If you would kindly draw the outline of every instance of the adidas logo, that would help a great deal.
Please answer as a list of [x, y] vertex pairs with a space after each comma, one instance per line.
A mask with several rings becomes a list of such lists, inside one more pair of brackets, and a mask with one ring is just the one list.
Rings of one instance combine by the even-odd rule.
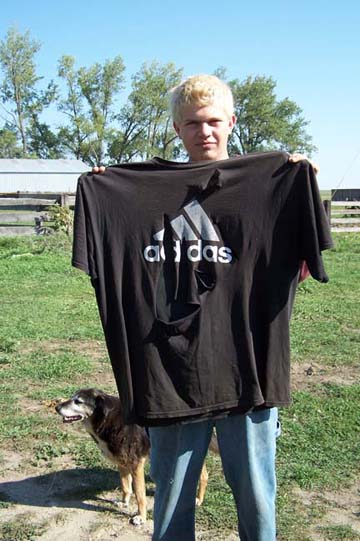
[[[204, 259], [210, 262], [229, 263], [232, 261], [232, 252], [230, 248], [210, 243], [219, 243], [220, 240], [211, 221], [197, 200], [193, 199], [183, 208], [181, 214], [172, 220], [170, 223], [173, 233], [174, 245], [174, 262], [180, 262], [182, 253], [181, 244], [183, 242], [187, 243], [186, 252], [187, 258], [192, 262], [197, 262]], [[158, 243], [146, 246], [143, 252], [145, 260], [152, 263], [161, 261], [166, 259], [163, 243], [164, 239], [165, 229], [163, 229], [153, 235], [153, 239]]]

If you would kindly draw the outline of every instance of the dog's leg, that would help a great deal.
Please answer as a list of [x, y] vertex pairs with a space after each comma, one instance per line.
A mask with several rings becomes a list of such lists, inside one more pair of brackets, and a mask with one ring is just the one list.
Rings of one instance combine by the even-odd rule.
[[128, 507], [132, 493], [132, 478], [131, 474], [127, 471], [126, 471], [121, 468], [119, 468], [120, 477], [120, 481], [122, 492], [122, 502], [125, 507]]
[[203, 502], [208, 482], [208, 474], [207, 469], [205, 463], [204, 463], [201, 471], [199, 483], [198, 495], [196, 499], [196, 505], [200, 507]]
[[135, 496], [137, 501], [138, 509], [138, 514], [131, 518], [131, 523], [135, 525], [140, 525], [146, 523], [147, 504], [146, 497], [145, 478], [144, 467], [146, 462], [146, 458], [142, 457], [133, 472], [134, 488]]

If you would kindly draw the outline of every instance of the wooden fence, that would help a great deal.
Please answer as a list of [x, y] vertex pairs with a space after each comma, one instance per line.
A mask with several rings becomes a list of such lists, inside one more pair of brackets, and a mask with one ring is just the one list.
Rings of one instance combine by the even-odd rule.
[[33, 194], [0, 194], [0, 236], [27, 235], [34, 235], [45, 234], [51, 230], [50, 218], [48, 212], [48, 208], [56, 204], [73, 208], [75, 203], [75, 194], [57, 194], [53, 193]]
[[331, 230], [334, 232], [360, 232], [360, 201], [323, 201], [331, 224]]
[[[44, 234], [51, 229], [51, 225], [47, 211], [48, 207], [56, 204], [73, 208], [75, 203], [75, 194], [55, 194], [51, 193], [43, 194], [18, 194], [0, 194], [0, 236], [25, 235]], [[335, 201], [325, 200], [324, 205], [331, 224], [332, 231], [347, 232], [360, 232], [360, 201]]]

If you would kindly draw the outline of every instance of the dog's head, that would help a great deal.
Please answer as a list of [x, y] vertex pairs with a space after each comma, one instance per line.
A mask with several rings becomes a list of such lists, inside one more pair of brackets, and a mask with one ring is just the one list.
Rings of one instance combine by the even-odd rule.
[[63, 418], [63, 422], [70, 423], [77, 421], [82, 421], [87, 419], [93, 415], [97, 407], [102, 400], [105, 394], [97, 389], [92, 388], [90, 389], [82, 389], [76, 392], [69, 400], [57, 404], [55, 408], [58, 414], [60, 414]]

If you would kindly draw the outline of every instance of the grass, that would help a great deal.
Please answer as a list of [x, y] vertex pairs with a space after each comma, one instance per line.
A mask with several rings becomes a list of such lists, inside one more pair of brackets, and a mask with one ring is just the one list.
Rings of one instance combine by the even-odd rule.
[[[25, 339], [40, 340], [59, 338], [71, 339], [84, 338], [102, 338], [102, 332], [92, 289], [86, 276], [71, 267], [70, 261], [71, 257], [70, 246], [66, 238], [55, 235], [50, 237], [30, 239], [27, 243], [25, 238], [11, 242], [8, 238], [0, 239], [0, 276], [1, 300], [3, 309], [0, 314], [0, 341]], [[21, 302], [16, 301], [21, 295]]]
[[7, 521], [0, 524], [0, 541], [34, 541], [43, 533], [45, 525], [41, 524], [37, 524], [32, 522], [28, 514], [24, 514], [21, 516], [16, 518], [16, 520], [11, 521]]
[[[71, 456], [76, 467], [89, 469], [109, 467], [91, 440], [73, 427], [63, 427], [54, 413], [52, 401], [68, 396], [81, 386], [99, 385], [109, 391], [116, 389], [110, 377], [103, 378], [112, 371], [103, 346], [103, 335], [92, 288], [87, 276], [70, 266], [71, 248], [67, 236], [54, 235], [43, 238], [0, 238], [0, 378], [0, 451], [11, 449], [31, 456], [30, 466], [40, 469], [56, 469], [57, 460]], [[315, 530], [325, 540], [359, 539], [350, 524], [328, 524], [326, 516], [330, 504], [320, 497], [326, 491], [348, 490], [359, 478], [359, 434], [360, 384], [347, 385], [341, 379], [342, 368], [356, 371], [360, 354], [360, 305], [358, 301], [360, 256], [360, 234], [337, 234], [335, 238], [337, 248], [324, 254], [326, 268], [331, 279], [328, 285], [309, 280], [299, 286], [291, 327], [293, 359], [307, 366], [317, 362], [325, 372], [328, 367], [338, 370], [338, 381], [309, 386], [294, 393], [292, 406], [281, 411], [282, 435], [278, 442], [278, 515], [279, 541], [310, 541]], [[236, 516], [231, 493], [224, 482], [219, 457], [208, 457], [210, 480], [205, 503], [197, 512], [198, 527], [209, 532], [209, 539], [220, 539], [235, 528]], [[35, 539], [41, 530], [41, 525], [20, 519], [15, 522], [1, 522], [0, 539]], [[308, 505], [297, 496], [297, 489], [306, 494], [319, 495], [313, 505]]]
[[352, 528], [348, 526], [339, 525], [337, 526], [330, 526], [325, 528], [321, 528], [320, 530], [328, 541], [332, 540], [337, 541], [341, 540], [346, 541], [359, 541], [360, 537]]
[[294, 394], [294, 401], [291, 407], [283, 411], [281, 415], [283, 435], [279, 440], [278, 451], [278, 477], [279, 485], [284, 487], [294, 483], [299, 487], [305, 489], [335, 489], [352, 483], [358, 471], [360, 460], [360, 448], [358, 444], [360, 440], [359, 410], [360, 404], [360, 386], [323, 385], [312, 392], [298, 392]]
[[331, 281], [327, 284], [319, 284], [312, 280], [308, 280], [299, 286], [292, 322], [292, 355], [294, 360], [312, 359], [334, 365], [343, 363], [352, 365], [360, 356], [360, 313], [358, 300], [359, 284], [360, 252], [360, 235], [356, 234], [347, 233], [335, 235], [335, 248], [324, 253], [325, 265]]

